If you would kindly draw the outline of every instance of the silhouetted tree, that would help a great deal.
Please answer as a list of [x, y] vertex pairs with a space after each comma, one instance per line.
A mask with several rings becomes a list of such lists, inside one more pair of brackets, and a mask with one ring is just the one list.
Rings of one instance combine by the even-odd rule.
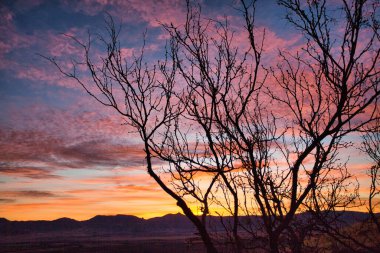
[[377, 207], [380, 205], [378, 198], [376, 201], [376, 197], [380, 195], [380, 121], [378, 118], [375, 122], [373, 129], [368, 129], [367, 133], [363, 137], [363, 145], [362, 150], [370, 157], [373, 162], [373, 164], [370, 168], [368, 172], [371, 180], [370, 183], [370, 188], [368, 202], [368, 211], [370, 215], [372, 220], [376, 226], [379, 233], [380, 233], [380, 224], [379, 217], [376, 216]]
[[[95, 99], [103, 105], [114, 108], [140, 136], [146, 156], [147, 171], [163, 190], [172, 197], [198, 230], [208, 252], [217, 252], [215, 245], [218, 239], [209, 232], [208, 217], [212, 210], [222, 216], [229, 215], [233, 218], [227, 220], [221, 217], [228, 238], [233, 244], [234, 251], [241, 252], [252, 247], [243, 240], [247, 233], [257, 241], [264, 237], [256, 232], [262, 228], [267, 245], [263, 247], [274, 253], [285, 251], [301, 252], [306, 230], [313, 231], [317, 223], [303, 223], [295, 220], [296, 212], [308, 211], [321, 216], [324, 212], [349, 207], [357, 198], [357, 190], [347, 194], [354, 184], [344, 162], [339, 161], [339, 153], [349, 145], [344, 138], [351, 133], [364, 130], [366, 126], [378, 118], [379, 82], [379, 38], [376, 5], [364, 0], [343, 1], [336, 20], [325, 1], [279, 0], [279, 4], [288, 10], [287, 20], [300, 31], [304, 39], [304, 46], [296, 53], [280, 52], [280, 62], [275, 66], [263, 66], [262, 59], [264, 55], [265, 33], [255, 27], [255, 1], [248, 3], [242, 0], [239, 9], [244, 19], [248, 45], [236, 45], [233, 32], [227, 19], [220, 21], [202, 18], [201, 7], [187, 0], [187, 15], [184, 25], [162, 24], [170, 38], [164, 59], [152, 65], [144, 61], [144, 46], [139, 55], [124, 60], [118, 39], [119, 32], [111, 17], [107, 17], [108, 37], [99, 37], [106, 49], [104, 57], [94, 60], [91, 49], [91, 36], [86, 43], [72, 37], [83, 49], [85, 64], [92, 80], [79, 77], [76, 62], [68, 71], [53, 58], [48, 58], [66, 76], [75, 80]], [[253, 223], [252, 215], [260, 215], [261, 222]], [[190, 205], [198, 207], [197, 213]]]

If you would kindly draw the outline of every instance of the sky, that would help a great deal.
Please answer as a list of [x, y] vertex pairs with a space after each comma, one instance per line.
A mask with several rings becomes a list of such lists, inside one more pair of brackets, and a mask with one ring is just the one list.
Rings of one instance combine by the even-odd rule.
[[[62, 76], [53, 65], [40, 56], [54, 57], [64, 63], [81, 55], [82, 51], [66, 34], [82, 39], [86, 37], [88, 31], [93, 34], [104, 33], [106, 13], [110, 14], [122, 28], [120, 38], [126, 57], [131, 56], [141, 48], [143, 32], [147, 30], [146, 41], [147, 60], [154, 61], [162, 57], [167, 36], [160, 23], [182, 24], [187, 8], [183, 0], [108, 0], [29, 0], [2, 0], [0, 6], [0, 217], [15, 220], [53, 219], [67, 217], [83, 220], [99, 215], [129, 214], [147, 218], [180, 211], [173, 200], [165, 194], [147, 174], [141, 144], [136, 136], [123, 125], [123, 119], [112, 110], [97, 103], [75, 82]], [[257, 8], [257, 26], [266, 30], [266, 63], [274, 62], [279, 49], [291, 50], [300, 45], [301, 37], [284, 19], [285, 12], [272, 1], [259, 1]], [[201, 4], [205, 15], [216, 19], [226, 15], [237, 28], [238, 39], [245, 40], [247, 35], [238, 31], [243, 21], [233, 1], [203, 0]], [[351, 160], [350, 166], [359, 174], [363, 172], [369, 162], [360, 155]]]

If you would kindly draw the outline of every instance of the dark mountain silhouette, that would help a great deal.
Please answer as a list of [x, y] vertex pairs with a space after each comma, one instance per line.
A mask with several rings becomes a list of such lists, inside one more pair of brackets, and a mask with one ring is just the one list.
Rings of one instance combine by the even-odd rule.
[[124, 233], [133, 232], [138, 232], [142, 231], [142, 228], [145, 221], [144, 219], [129, 215], [122, 215], [110, 216], [98, 215], [90, 219], [82, 222], [80, 222], [83, 228], [95, 232], [101, 233], [102, 232], [115, 233], [113, 232], [119, 233], [126, 232]]
[[171, 232], [175, 233], [180, 232], [187, 232], [191, 233], [195, 231], [193, 226], [183, 214], [170, 214], [166, 216], [149, 219], [144, 219], [129, 215], [118, 215], [112, 216], [98, 215], [88, 220], [80, 221], [68, 218], [62, 218], [51, 221], [37, 220], [39, 221], [10, 221], [0, 217], [0, 235], [12, 235], [29, 234], [55, 232], [67, 232], [93, 234], [103, 234], [107, 235], [112, 234], [128, 234], [132, 235], [161, 234], [167, 232]]
[[[149, 219], [144, 219], [129, 215], [121, 215], [109, 216], [99, 215], [84, 221], [79, 221], [68, 218], [62, 218], [51, 221], [10, 221], [4, 218], [0, 218], [0, 236], [8, 236], [24, 234], [35, 234], [55, 232], [61, 232], [77, 234], [116, 235], [114, 234], [139, 236], [154, 235], [177, 234], [186, 233], [190, 234], [196, 231], [190, 221], [183, 215], [179, 214], [169, 214], [162, 217], [158, 217]], [[336, 212], [328, 214], [328, 218], [334, 219], [338, 218], [342, 225], [349, 225], [359, 221], [362, 221], [368, 218], [368, 214], [359, 212]], [[228, 225], [232, 220], [232, 217], [215, 217], [209, 217], [210, 227], [216, 230], [222, 230], [224, 226], [220, 224], [221, 218], [224, 225]], [[240, 217], [242, 224], [259, 224], [261, 219], [257, 216], [251, 216], [249, 217]], [[296, 220], [307, 221], [312, 216], [308, 213], [302, 213], [297, 215]]]
[[152, 218], [146, 221], [146, 224], [149, 229], [154, 230], [164, 230], [169, 231], [181, 229], [179, 230], [193, 230], [193, 226], [186, 216], [183, 215], [178, 213], [179, 214], [168, 214], [164, 216], [160, 217]]

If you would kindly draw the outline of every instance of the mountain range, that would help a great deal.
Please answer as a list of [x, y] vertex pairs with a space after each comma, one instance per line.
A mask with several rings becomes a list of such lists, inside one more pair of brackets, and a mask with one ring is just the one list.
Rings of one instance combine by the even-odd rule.
[[[64, 233], [102, 235], [129, 235], [138, 236], [174, 234], [191, 234], [196, 232], [195, 228], [189, 220], [183, 214], [170, 214], [160, 217], [145, 219], [129, 215], [120, 215], [110, 216], [98, 215], [88, 220], [80, 221], [68, 218], [62, 218], [50, 221], [41, 220], [35, 221], [11, 221], [4, 218], [0, 218], [0, 236], [12, 236], [32, 234], [45, 234], [61, 232]], [[339, 213], [342, 224], [351, 224], [358, 221], [364, 220], [369, 217], [367, 213], [355, 212]], [[220, 221], [223, 221], [223, 224], [228, 224], [232, 221], [232, 217], [223, 217], [209, 216], [210, 225], [216, 230], [222, 230], [223, 226]], [[261, 218], [257, 216], [243, 216], [239, 218], [242, 222], [259, 223]], [[306, 213], [297, 214], [297, 219], [306, 221], [311, 216]]]

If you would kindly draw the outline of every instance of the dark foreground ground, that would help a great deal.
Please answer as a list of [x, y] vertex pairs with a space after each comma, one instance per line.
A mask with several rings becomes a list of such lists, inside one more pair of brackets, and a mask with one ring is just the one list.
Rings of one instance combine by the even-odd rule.
[[11, 242], [3, 239], [0, 240], [0, 252], [5, 253], [90, 253], [148, 253], [152, 252], [157, 253], [200, 253], [205, 252], [202, 243], [198, 240], [189, 242], [191, 236], [177, 236], [163, 238], [157, 237], [153, 237], [145, 238], [141, 237], [137, 238], [127, 237], [112, 237], [74, 238], [60, 238], [58, 236], [54, 238], [37, 239], [29, 238], [20, 238]]
[[[206, 253], [204, 246], [200, 239], [192, 234], [184, 235], [143, 236], [117, 235], [97, 235], [91, 236], [80, 234], [52, 233], [49, 235], [24, 235], [8, 237], [0, 237], [0, 253]], [[356, 237], [362, 242], [366, 242], [367, 246], [373, 249], [369, 251], [361, 248], [350, 249], [341, 246], [337, 246], [335, 241], [330, 238], [325, 238], [322, 233], [320, 236], [311, 238], [307, 243], [311, 250], [310, 252], [340, 253], [375, 252], [380, 252], [380, 240], [379, 236], [371, 236], [372, 239], [366, 240]], [[228, 253], [232, 252], [230, 244], [216, 245], [220, 253]], [[251, 252], [260, 253], [264, 251], [256, 249], [250, 249]], [[367, 237], [370, 234], [365, 234], [361, 236]], [[354, 233], [351, 227], [349, 232]]]
[[[124, 215], [108, 216], [97, 216], [85, 221], [78, 221], [71, 219], [63, 218], [52, 221], [10, 221], [0, 217], [0, 253], [113, 253], [201, 253], [205, 252], [203, 244], [192, 225], [186, 217], [180, 214], [176, 214], [145, 220], [137, 217]], [[369, 248], [376, 249], [371, 252], [380, 252], [380, 235], [373, 224], [363, 223], [368, 214], [355, 212], [345, 212], [339, 230], [343, 233], [351, 236]], [[333, 239], [323, 234], [315, 234], [312, 238], [308, 238], [304, 243], [309, 249], [317, 249], [321, 252], [331, 253], [342, 252], [358, 252], [359, 248], [355, 246], [349, 251]], [[223, 240], [223, 231], [216, 221], [220, 221], [220, 217], [210, 217], [210, 225], [214, 230], [214, 238], [219, 238], [217, 248], [221, 253], [231, 253], [231, 246], [227, 240]], [[254, 242], [250, 236], [246, 236], [242, 233], [242, 238], [246, 241], [245, 245], [249, 246], [252, 252], [259, 253], [258, 248], [264, 247], [268, 243], [257, 238]], [[241, 217], [242, 222], [247, 219], [257, 223], [258, 217]], [[307, 213], [298, 215], [300, 222], [308, 218]], [[231, 217], [224, 217], [226, 225]], [[349, 244], [350, 240], [344, 243]]]

